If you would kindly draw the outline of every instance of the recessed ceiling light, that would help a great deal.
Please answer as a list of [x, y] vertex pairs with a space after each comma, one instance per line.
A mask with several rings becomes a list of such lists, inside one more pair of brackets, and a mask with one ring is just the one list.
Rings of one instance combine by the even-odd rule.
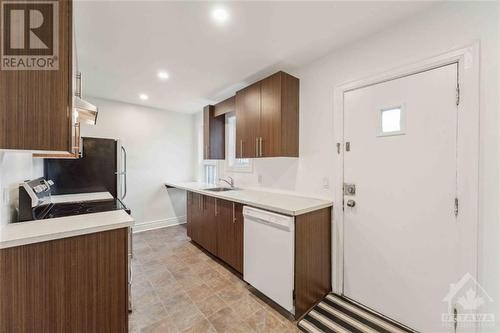
[[224, 8], [220, 7], [216, 8], [212, 11], [212, 17], [216, 23], [221, 24], [222, 24], [226, 23], [229, 19], [229, 15], [228, 11]]
[[169, 77], [169, 73], [165, 71], [159, 71], [157, 75], [160, 80], [167, 80]]
[[143, 93], [144, 94], [140, 94], [139, 97], [141, 100], [145, 101], [149, 99], [149, 96], [148, 95]]

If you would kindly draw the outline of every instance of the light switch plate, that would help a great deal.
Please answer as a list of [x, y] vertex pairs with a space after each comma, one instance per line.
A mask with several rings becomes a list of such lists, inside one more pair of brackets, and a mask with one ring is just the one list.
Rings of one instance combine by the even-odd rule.
[[324, 177], [323, 180], [323, 189], [327, 190], [328, 189], [330, 188], [329, 179], [326, 177]]

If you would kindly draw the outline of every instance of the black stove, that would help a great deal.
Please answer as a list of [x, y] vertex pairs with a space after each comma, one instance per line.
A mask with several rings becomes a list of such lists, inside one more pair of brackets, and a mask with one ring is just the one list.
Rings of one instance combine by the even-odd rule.
[[32, 210], [32, 216], [30, 220], [37, 220], [55, 218], [77, 215], [88, 214], [110, 211], [120, 210], [124, 210], [130, 215], [130, 210], [118, 199], [113, 199], [78, 202], [50, 204], [40, 205]]
[[130, 215], [130, 211], [118, 198], [99, 200], [75, 202], [57, 203], [52, 203], [51, 196], [51, 188], [54, 183], [50, 180], [46, 180], [43, 178], [38, 178], [33, 180], [21, 183], [19, 190], [18, 222], [36, 220], [55, 218], [77, 215], [89, 214], [109, 211], [124, 210]]
[[48, 207], [37, 209], [35, 212], [36, 219], [43, 219], [54, 218], [77, 215], [87, 214], [118, 210], [128, 210], [126, 206], [118, 199], [110, 199], [108, 200], [88, 201], [82, 202], [64, 203], [52, 204]]

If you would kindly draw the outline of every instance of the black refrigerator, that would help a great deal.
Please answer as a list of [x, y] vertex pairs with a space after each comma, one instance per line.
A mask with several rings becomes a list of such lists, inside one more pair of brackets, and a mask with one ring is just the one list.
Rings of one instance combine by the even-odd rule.
[[123, 200], [127, 194], [126, 161], [126, 149], [120, 145], [120, 140], [99, 138], [82, 137], [82, 157], [78, 159], [44, 159], [44, 177], [55, 182], [50, 193], [55, 195], [98, 192], [108, 191], [113, 197]]

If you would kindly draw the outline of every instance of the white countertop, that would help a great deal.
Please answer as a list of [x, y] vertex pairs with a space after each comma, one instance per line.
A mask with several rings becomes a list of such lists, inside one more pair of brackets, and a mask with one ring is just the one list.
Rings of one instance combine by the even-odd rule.
[[51, 203], [61, 203], [80, 202], [87, 201], [104, 200], [113, 199], [113, 196], [108, 192], [93, 192], [89, 193], [68, 194], [64, 195], [51, 195]]
[[261, 191], [250, 189], [238, 189], [230, 191], [220, 192], [206, 191], [207, 188], [219, 187], [199, 182], [166, 182], [167, 186], [173, 187], [198, 193], [205, 195], [236, 202], [255, 207], [287, 215], [294, 216], [300, 215], [324, 208], [331, 207], [333, 202], [325, 200], [278, 193]]
[[58, 239], [122, 228], [133, 226], [134, 222], [133, 218], [123, 210], [112, 211], [56, 218], [15, 223], [8, 223], [0, 228], [0, 249]]

